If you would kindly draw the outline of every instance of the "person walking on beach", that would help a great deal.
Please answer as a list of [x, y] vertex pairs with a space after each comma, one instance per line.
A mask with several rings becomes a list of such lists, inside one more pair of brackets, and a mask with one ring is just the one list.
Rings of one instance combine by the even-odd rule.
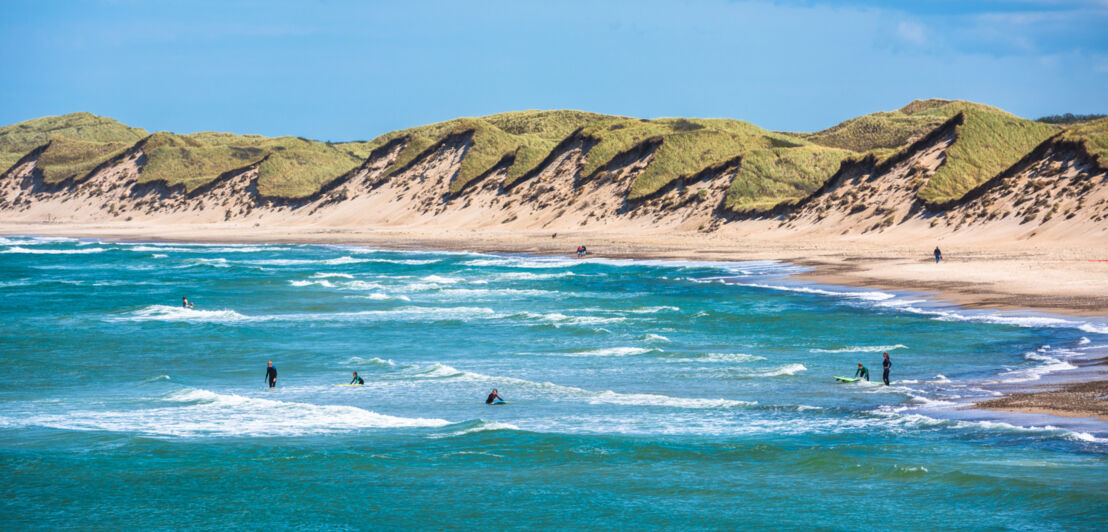
[[267, 368], [265, 378], [267, 383], [270, 388], [274, 388], [276, 384], [277, 376], [277, 370], [273, 365], [273, 361], [267, 361]]
[[182, 297], [183, 304], [183, 308], [189, 308], [189, 309], [193, 308], [194, 304], [187, 299], [187, 297]]
[[890, 385], [889, 377], [891, 366], [891, 361], [888, 352], [883, 352], [883, 381], [886, 386]]
[[352, 384], [362, 385], [364, 384], [364, 380], [360, 377], [359, 377], [357, 372], [355, 370], [353, 373], [353, 379], [350, 384], [354, 385]]
[[580, 245], [577, 249], [577, 255], [579, 258], [583, 257], [587, 254], [587, 250], [586, 246], [582, 245]]
[[940, 248], [937, 246], [934, 250], [934, 254], [935, 262], [938, 263], [942, 260], [942, 254]]
[[860, 376], [868, 382], [870, 379], [870, 377], [868, 369], [864, 367], [863, 363], [859, 363], [856, 372], [854, 376], [856, 378]]

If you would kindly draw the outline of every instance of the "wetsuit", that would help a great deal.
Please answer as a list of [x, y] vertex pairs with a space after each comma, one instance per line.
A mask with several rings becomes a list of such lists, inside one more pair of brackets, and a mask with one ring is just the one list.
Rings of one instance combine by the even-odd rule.
[[275, 367], [271, 366], [267, 368], [265, 379], [271, 389], [272, 388], [275, 387], [275, 383], [277, 378], [277, 371]]
[[890, 385], [889, 376], [891, 365], [891, 359], [886, 357], [883, 361], [883, 380], [885, 385]]
[[939, 263], [942, 257], [941, 252], [939, 248], [936, 248], [934, 251], [935, 263]]
[[486, 400], [486, 404], [493, 404], [495, 400], [498, 400], [503, 401], [503, 397], [502, 399], [497, 393], [490, 393]]
[[855, 377], [861, 376], [863, 378], [868, 381], [870, 380], [869, 371], [864, 366], [856, 370]]
[[364, 380], [359, 376], [358, 377], [354, 377], [350, 384], [357, 384], [362, 385], [364, 384]]

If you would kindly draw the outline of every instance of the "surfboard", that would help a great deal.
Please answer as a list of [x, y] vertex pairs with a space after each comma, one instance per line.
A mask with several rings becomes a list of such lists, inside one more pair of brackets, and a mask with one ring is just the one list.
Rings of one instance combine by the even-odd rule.
[[351, 383], [349, 384], [337, 384], [334, 386], [362, 386], [362, 384]]
[[849, 383], [856, 382], [861, 379], [859, 378], [852, 378], [837, 376], [833, 377], [838, 381], [841, 382], [845, 382]]
[[506, 403], [508, 402], [501, 401], [500, 402], [486, 403], [487, 404], [491, 406], [502, 405], [508, 404]]

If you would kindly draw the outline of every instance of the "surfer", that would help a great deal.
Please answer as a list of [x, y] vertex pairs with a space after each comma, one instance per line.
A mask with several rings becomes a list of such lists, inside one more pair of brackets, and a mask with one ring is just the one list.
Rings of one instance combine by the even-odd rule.
[[889, 377], [891, 365], [891, 361], [888, 352], [884, 352], [883, 357], [883, 381], [886, 386], [890, 385]]
[[273, 365], [273, 361], [267, 361], [267, 368], [265, 378], [267, 383], [270, 388], [274, 388], [276, 384], [277, 376], [277, 370]]
[[193, 308], [194, 304], [187, 299], [187, 297], [182, 297], [183, 304], [183, 308], [189, 308], [189, 309]]
[[860, 376], [867, 381], [871, 380], [870, 379], [869, 372], [867, 368], [865, 368], [863, 364], [859, 362], [857, 371], [854, 376], [856, 378]]
[[353, 379], [350, 384], [364, 385], [364, 380], [360, 377], [359, 377], [357, 372], [355, 370], [353, 373]]
[[580, 245], [577, 249], [577, 256], [580, 258], [584, 257], [587, 253], [587, 249], [585, 245]]
[[486, 404], [494, 404], [494, 402], [505, 402], [503, 398], [498, 394], [498, 389], [493, 389], [491, 393], [488, 396], [486, 400]]
[[938, 246], [934, 249], [933, 255], [934, 253], [935, 262], [938, 263], [942, 260], [942, 255], [941, 251]]

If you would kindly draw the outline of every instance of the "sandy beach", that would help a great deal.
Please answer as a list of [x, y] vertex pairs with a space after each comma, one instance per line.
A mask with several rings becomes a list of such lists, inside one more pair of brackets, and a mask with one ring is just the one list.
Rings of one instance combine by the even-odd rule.
[[54, 236], [159, 241], [304, 243], [365, 245], [389, 249], [417, 249], [570, 255], [580, 243], [588, 246], [592, 257], [722, 261], [775, 260], [811, 267], [801, 278], [831, 284], [918, 292], [967, 307], [1006, 310], [1036, 310], [1074, 316], [1108, 316], [1108, 250], [1099, 246], [1079, 247], [1071, 240], [1057, 246], [1011, 244], [992, 247], [976, 239], [942, 244], [944, 260], [936, 265], [932, 257], [933, 243], [906, 244], [894, 239], [815, 239], [769, 233], [761, 238], [754, 234], [679, 232], [574, 231], [570, 232], [440, 230], [424, 228], [376, 228], [299, 226], [253, 226], [235, 223], [192, 224], [182, 223], [22, 223], [0, 222], [0, 234]]

